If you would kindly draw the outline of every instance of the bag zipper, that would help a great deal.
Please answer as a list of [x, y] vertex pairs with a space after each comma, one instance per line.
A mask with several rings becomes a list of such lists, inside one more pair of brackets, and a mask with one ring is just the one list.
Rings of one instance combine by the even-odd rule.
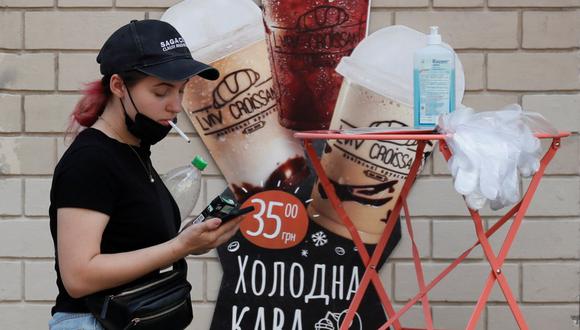
[[110, 301], [116, 298], [125, 296], [145, 290], [160, 283], [162, 283], [169, 280], [178, 275], [180, 274], [176, 272], [167, 277], [154, 282], [148, 284], [142, 287], [137, 288], [132, 290], [122, 292], [116, 295], [108, 295], [105, 299], [101, 312], [101, 319], [105, 319]]
[[114, 296], [115, 298], [118, 297], [122, 297], [128, 295], [145, 290], [160, 283], [167, 281], [180, 274], [176, 272], [176, 273], [173, 274], [167, 277], [138, 288], [120, 293]]
[[143, 321], [145, 321], [159, 317], [172, 312], [181, 307], [188, 302], [185, 300], [173, 307], [164, 311], [151, 315], [143, 317], [138, 317], [134, 318], [131, 322], [130, 327], [135, 326], [139, 323]]

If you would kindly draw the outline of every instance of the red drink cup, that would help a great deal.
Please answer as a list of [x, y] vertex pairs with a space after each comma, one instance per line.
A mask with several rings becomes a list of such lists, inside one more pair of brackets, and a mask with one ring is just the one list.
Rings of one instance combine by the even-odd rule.
[[269, 55], [280, 107], [279, 112], [280, 123], [290, 129], [301, 130], [328, 129], [343, 78], [334, 70], [342, 57], [350, 55], [352, 51], [367, 34], [367, 21], [370, 4], [370, 0], [263, 0], [264, 14], [264, 21], [268, 37]]

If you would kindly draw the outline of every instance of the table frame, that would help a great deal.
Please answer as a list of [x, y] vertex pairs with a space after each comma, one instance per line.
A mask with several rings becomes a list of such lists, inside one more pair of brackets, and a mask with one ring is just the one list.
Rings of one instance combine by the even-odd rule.
[[[451, 159], [452, 153], [445, 139], [451, 137], [450, 135], [422, 132], [415, 133], [411, 130], [398, 134], [390, 132], [361, 134], [346, 134], [339, 131], [319, 131], [294, 133], [296, 137], [304, 140], [304, 146], [321, 183], [333, 207], [349, 232], [365, 267], [365, 271], [357, 291], [351, 302], [346, 316], [339, 330], [347, 330], [352, 321], [365, 293], [372, 282], [388, 318], [387, 322], [378, 329], [385, 330], [392, 326], [397, 330], [416, 330], [401, 326], [400, 317], [419, 301], [421, 301], [426, 329], [434, 330], [433, 322], [428, 295], [428, 292], [463, 261], [475, 247], [481, 245], [486, 259], [490, 267], [490, 272], [465, 329], [471, 330], [475, 328], [486, 305], [493, 286], [497, 282], [520, 329], [529, 329], [524, 317], [502, 270], [503, 265], [547, 166], [554, 157], [560, 146], [562, 138], [569, 136], [570, 132], [561, 132], [555, 135], [545, 134], [535, 134], [539, 139], [552, 139], [551, 144], [541, 160], [539, 169], [533, 176], [527, 190], [520, 201], [507, 212], [499, 221], [486, 231], [479, 212], [468, 207], [469, 213], [473, 221], [477, 240], [471, 247], [466, 250], [428, 284], [426, 284], [420, 257], [414, 237], [411, 219], [406, 200], [421, 167], [425, 147], [428, 141], [439, 141], [439, 148], [446, 160]], [[366, 249], [354, 224], [347, 214], [321, 164], [312, 143], [315, 139], [392, 140], [414, 140], [418, 142], [415, 157], [406, 180], [381, 236], [371, 257]], [[399, 217], [402, 209], [404, 211], [407, 228], [412, 247], [412, 253], [419, 292], [402, 307], [399, 311], [395, 311], [377, 272], [377, 265]], [[503, 242], [499, 254], [494, 253], [488, 239], [510, 219], [516, 215]]]

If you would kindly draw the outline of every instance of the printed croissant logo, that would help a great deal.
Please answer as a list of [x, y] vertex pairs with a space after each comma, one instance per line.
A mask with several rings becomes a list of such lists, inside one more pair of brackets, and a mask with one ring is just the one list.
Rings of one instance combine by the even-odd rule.
[[331, 6], [319, 6], [307, 12], [298, 18], [296, 28], [299, 32], [309, 32], [339, 26], [343, 24], [349, 20], [349, 16], [346, 10], [342, 8]]
[[260, 79], [260, 74], [252, 69], [243, 69], [241, 70], [235, 71], [225, 76], [219, 84], [215, 88], [213, 92], [213, 106], [217, 109], [222, 107], [230, 102], [238, 96], [253, 87]]
[[[379, 121], [373, 122], [368, 126], [371, 127], [375, 127], [396, 128], [400, 128], [407, 127], [409, 126], [404, 123], [399, 121], [394, 120], [390, 121]], [[413, 146], [417, 145], [417, 141], [415, 140], [393, 140], [388, 142], [388, 143], [402, 146]]]

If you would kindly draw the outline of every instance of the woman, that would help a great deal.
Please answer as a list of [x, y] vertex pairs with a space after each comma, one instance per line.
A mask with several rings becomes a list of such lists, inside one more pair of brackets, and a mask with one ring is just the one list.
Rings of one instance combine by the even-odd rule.
[[221, 225], [220, 219], [211, 219], [201, 224], [189, 226], [179, 233], [180, 217], [178, 207], [150, 162], [150, 146], [165, 137], [170, 129], [168, 121], [173, 121], [181, 110], [182, 92], [188, 78], [195, 75], [208, 79], [217, 79], [219, 73], [214, 68], [194, 60], [178, 32], [168, 23], [155, 20], [131, 21], [113, 33], [103, 46], [97, 58], [103, 78], [89, 86], [73, 113], [73, 122], [85, 127], [77, 136], [56, 167], [51, 190], [50, 223], [52, 237], [55, 245], [58, 294], [49, 325], [51, 329], [103, 329], [85, 306], [83, 298], [97, 292], [130, 284], [180, 260], [190, 254], [202, 254], [228, 240], [238, 229], [240, 219]]

